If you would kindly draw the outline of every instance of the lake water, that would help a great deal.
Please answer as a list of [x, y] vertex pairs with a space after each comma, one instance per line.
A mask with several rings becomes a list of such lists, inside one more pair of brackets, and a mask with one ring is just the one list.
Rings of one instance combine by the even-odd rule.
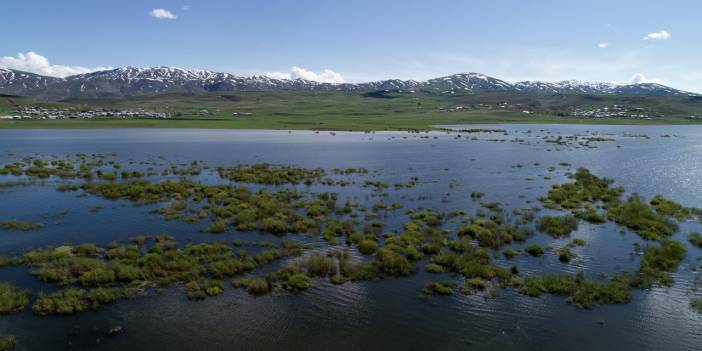
[[[417, 298], [424, 283], [436, 277], [424, 272], [408, 277], [340, 285], [316, 279], [311, 289], [298, 293], [255, 297], [227, 286], [224, 294], [197, 302], [187, 300], [182, 287], [167, 288], [149, 295], [67, 317], [34, 317], [30, 308], [12, 316], [0, 316], [0, 335], [17, 335], [17, 350], [84, 349], [107, 350], [456, 350], [642, 350], [702, 350], [702, 316], [689, 307], [690, 297], [702, 295], [698, 288], [701, 251], [689, 245], [686, 238], [689, 231], [702, 231], [699, 223], [683, 223], [675, 237], [689, 248], [672, 287], [635, 291], [630, 304], [598, 306], [590, 310], [578, 309], [559, 296], [528, 297], [510, 289], [501, 290], [497, 298], [460, 294], [428, 300]], [[417, 187], [389, 192], [388, 202], [402, 202], [406, 208], [422, 206], [444, 211], [464, 208], [469, 215], [479, 207], [469, 196], [474, 190], [486, 193], [485, 201], [499, 201], [507, 210], [530, 206], [554, 184], [569, 182], [565, 173], [586, 166], [594, 175], [615, 179], [615, 184], [648, 198], [659, 193], [686, 206], [702, 207], [702, 126], [618, 126], [503, 125], [465, 127], [506, 129], [508, 133], [426, 133], [382, 132], [374, 133], [200, 130], [181, 129], [79, 130], [0, 130], [0, 165], [27, 156], [57, 157], [79, 153], [114, 153], [121, 162], [152, 160], [179, 162], [204, 161], [211, 166], [264, 162], [314, 168], [368, 167], [371, 179], [395, 183], [418, 177]], [[183, 242], [261, 238], [260, 233], [229, 233], [217, 236], [200, 232], [202, 225], [166, 220], [149, 212], [149, 207], [133, 207], [128, 201], [113, 201], [54, 190], [60, 181], [52, 179], [37, 184], [0, 189], [0, 219], [20, 219], [46, 223], [45, 229], [29, 232], [0, 231], [0, 255], [17, 255], [30, 248], [85, 242], [103, 244], [141, 234], [169, 233]], [[620, 270], [635, 271], [641, 256], [633, 254], [633, 244], [641, 238], [613, 224], [593, 225], [582, 222], [574, 236], [587, 240], [588, 246], [577, 250], [580, 259], [564, 265], [553, 252], [539, 258], [520, 256], [514, 260], [524, 274], [586, 271], [588, 277]], [[0, 279], [36, 291], [52, 291], [53, 285], [39, 283], [25, 267], [0, 267]], [[544, 139], [575, 134], [601, 135], [615, 140], [580, 145], [547, 143]], [[367, 205], [378, 201], [353, 185], [337, 191]], [[540, 233], [527, 242], [561, 245], [570, 239], [554, 240]], [[115, 324], [125, 327], [121, 333], [108, 337], [105, 331]], [[388, 219], [390, 227], [400, 227], [401, 220]], [[102, 205], [104, 209], [92, 214], [89, 207]], [[497, 264], [512, 265], [496, 254]], [[0, 176], [0, 182], [15, 179], [10, 176]], [[214, 181], [204, 174], [201, 181]]]

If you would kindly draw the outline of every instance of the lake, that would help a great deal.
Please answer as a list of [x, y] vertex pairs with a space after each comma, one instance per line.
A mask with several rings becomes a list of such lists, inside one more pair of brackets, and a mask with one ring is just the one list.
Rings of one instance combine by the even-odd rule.
[[[180, 285], [154, 290], [143, 296], [69, 316], [35, 316], [30, 308], [13, 315], [0, 316], [0, 335], [16, 335], [17, 350], [74, 349], [117, 350], [232, 350], [401, 350], [580, 350], [603, 349], [634, 350], [701, 350], [702, 341], [702, 315], [690, 309], [690, 298], [701, 295], [699, 273], [702, 251], [686, 241], [689, 232], [702, 230], [697, 221], [683, 221], [673, 238], [685, 244], [688, 254], [674, 275], [674, 286], [634, 290], [630, 303], [581, 309], [567, 303], [564, 296], [529, 297], [512, 288], [501, 289], [496, 296], [457, 293], [452, 296], [419, 297], [423, 285], [437, 277], [421, 269], [412, 276], [335, 285], [324, 279], [313, 278], [312, 288], [300, 292], [253, 296], [227, 283], [223, 294], [200, 301], [189, 301]], [[388, 231], [399, 231], [406, 219], [404, 209], [423, 207], [441, 211], [463, 210], [470, 216], [482, 206], [469, 195], [482, 191], [485, 202], [499, 202], [506, 211], [538, 205], [538, 198], [547, 194], [552, 185], [570, 182], [567, 173], [581, 167], [647, 199], [659, 194], [692, 208], [702, 208], [702, 126], [501, 125], [497, 126], [445, 126], [449, 128], [483, 128], [479, 131], [414, 133], [398, 132], [371, 133], [291, 131], [156, 129], [63, 130], [0, 130], [0, 165], [31, 157], [62, 158], [70, 155], [103, 153], [130, 169], [200, 162], [212, 168], [261, 162], [324, 169], [365, 167], [369, 175], [350, 175], [351, 186], [293, 185], [296, 190], [333, 191], [367, 207], [379, 201], [403, 204], [403, 210], [381, 217]], [[133, 206], [131, 202], [55, 190], [64, 180], [53, 178], [0, 189], [0, 220], [18, 219], [42, 223], [44, 228], [34, 231], [0, 231], [0, 256], [20, 255], [27, 249], [91, 242], [101, 245], [143, 234], [167, 233], [183, 243], [224, 240], [280, 240], [269, 234], [231, 230], [223, 234], [203, 233], [204, 223], [169, 221], [150, 211], [160, 205]], [[587, 240], [587, 246], [576, 249], [579, 258], [565, 265], [550, 249], [542, 258], [520, 255], [510, 262], [495, 250], [494, 263], [507, 267], [517, 265], [522, 274], [585, 272], [589, 278], [616, 271], [636, 271], [641, 257], [634, 249], [634, 242], [646, 243], [633, 232], [613, 223], [595, 224], [581, 222], [573, 236]], [[56, 291], [57, 285], [39, 282], [24, 265], [0, 267], [0, 280], [38, 292]], [[417, 186], [388, 190], [385, 197], [361, 185], [365, 179], [404, 184], [414, 177]], [[537, 232], [527, 242], [559, 247], [570, 238], [555, 239]], [[192, 178], [205, 183], [221, 183], [215, 172], [205, 171]], [[26, 176], [0, 175], [0, 182], [16, 181]], [[107, 329], [118, 324], [123, 331], [108, 336]], [[153, 180], [179, 177], [156, 175]], [[516, 243], [510, 247], [523, 248], [528, 244]], [[453, 279], [445, 272], [441, 279]]]

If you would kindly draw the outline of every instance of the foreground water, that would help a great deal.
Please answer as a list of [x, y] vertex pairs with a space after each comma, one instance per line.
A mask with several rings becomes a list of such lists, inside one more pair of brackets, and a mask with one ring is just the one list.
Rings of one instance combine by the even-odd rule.
[[[686, 236], [691, 230], [702, 231], [698, 223], [682, 223], [676, 238], [688, 246], [687, 257], [675, 275], [675, 286], [635, 292], [631, 303], [583, 310], [566, 303], [563, 297], [548, 295], [534, 299], [507, 288], [494, 298], [459, 294], [427, 300], [417, 298], [423, 284], [433, 278], [423, 272], [408, 278], [334, 285], [320, 281], [303, 293], [252, 297], [243, 291], [227, 287], [225, 294], [198, 302], [188, 301], [181, 288], [160, 289], [159, 293], [67, 317], [35, 317], [29, 309], [17, 315], [0, 317], [0, 335], [17, 335], [18, 350], [61, 349], [70, 345], [78, 349], [119, 350], [254, 349], [258, 350], [305, 349], [442, 349], [532, 349], [536, 350], [615, 349], [698, 350], [702, 344], [702, 316], [689, 308], [690, 297], [701, 294], [697, 291], [700, 250], [688, 245]], [[469, 194], [474, 191], [485, 192], [487, 201], [499, 201], [507, 208], [520, 208], [547, 192], [552, 184], [567, 182], [565, 173], [584, 166], [598, 176], [611, 178], [629, 192], [649, 198], [657, 193], [691, 207], [702, 207], [702, 127], [694, 126], [473, 126], [469, 128], [501, 128], [508, 133], [428, 133], [355, 133], [195, 130], [0, 130], [0, 164], [35, 155], [46, 157], [80, 153], [114, 153], [121, 162], [161, 159], [179, 163], [201, 160], [212, 166], [265, 162], [313, 168], [368, 167], [373, 179], [394, 183], [418, 177], [417, 187], [390, 192], [388, 202], [399, 201], [407, 208], [421, 206], [442, 210], [465, 209], [469, 213], [477, 209]], [[0, 190], [0, 219], [21, 219], [46, 223], [45, 229], [34, 232], [0, 232], [0, 255], [15, 255], [31, 247], [89, 242], [102, 244], [140, 234], [169, 233], [184, 242], [241, 238], [254, 239], [261, 235], [232, 232], [215, 237], [201, 232], [202, 225], [164, 220], [145, 209], [123, 202], [57, 192], [55, 179], [43, 183]], [[633, 243], [642, 241], [637, 236], [610, 223], [602, 225], [581, 224], [574, 236], [585, 239], [589, 244], [578, 252], [581, 259], [569, 264], [560, 263], [553, 253], [542, 258], [519, 257], [516, 261], [525, 273], [588, 271], [589, 276], [620, 270], [635, 271], [640, 257], [633, 254]], [[51, 291], [52, 287], [38, 283], [24, 267], [0, 268], [0, 280], [35, 290]], [[544, 142], [576, 134], [600, 135], [612, 140], [587, 144]], [[123, 332], [109, 337], [105, 332], [113, 325], [123, 325]], [[546, 243], [554, 241], [540, 233], [528, 242]], [[357, 201], [372, 204], [375, 200], [360, 192]], [[92, 214], [89, 207], [102, 205], [104, 209]], [[338, 190], [352, 196], [356, 188]]]

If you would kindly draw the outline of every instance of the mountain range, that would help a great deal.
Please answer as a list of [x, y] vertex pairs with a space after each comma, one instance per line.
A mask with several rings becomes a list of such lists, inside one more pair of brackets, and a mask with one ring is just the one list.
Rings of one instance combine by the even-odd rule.
[[653, 83], [624, 84], [587, 82], [572, 80], [556, 82], [526, 81], [512, 83], [477, 73], [463, 73], [422, 81], [393, 79], [362, 83], [348, 83], [332, 84], [300, 79], [276, 79], [265, 76], [238, 76], [233, 74], [203, 70], [189, 70], [172, 67], [155, 67], [147, 68], [125, 67], [115, 69], [69, 76], [65, 78], [52, 77], [14, 70], [0, 68], [0, 94], [24, 96], [45, 100], [56, 101], [71, 99], [92, 99], [115, 98], [173, 93], [200, 93], [230, 91], [264, 91], [285, 90], [340, 91], [358, 92], [384, 90], [388, 91], [409, 92], [421, 91], [440, 94], [459, 94], [489, 92], [508, 92], [538, 94], [605, 94], [651, 96], [698, 96], [700, 95]]

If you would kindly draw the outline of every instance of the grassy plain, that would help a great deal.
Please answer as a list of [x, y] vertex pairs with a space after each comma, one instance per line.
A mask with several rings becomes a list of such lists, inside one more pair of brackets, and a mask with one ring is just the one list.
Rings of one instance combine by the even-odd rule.
[[[75, 100], [60, 102], [37, 102], [26, 98], [0, 97], [0, 114], [14, 114], [17, 105], [26, 105], [84, 110], [99, 108], [116, 109], [140, 109], [169, 112], [174, 118], [166, 120], [140, 119], [92, 119], [50, 120], [46, 119], [28, 120], [0, 120], [0, 128], [197, 128], [230, 129], [329, 130], [375, 131], [380, 130], [425, 130], [437, 125], [455, 124], [693, 124], [702, 122], [686, 117], [702, 114], [702, 99], [691, 97], [628, 97], [577, 95], [545, 95], [492, 93], [455, 95], [444, 95], [424, 93], [373, 93], [339, 92], [276, 91], [272, 92], [241, 92], [200, 94], [174, 94], [106, 100]], [[606, 118], [573, 117], [568, 115], [573, 108], [595, 109], [616, 104], [640, 108], [648, 114], [658, 116], [652, 119], [614, 117]], [[444, 112], [459, 106], [463, 108], [452, 112]]]

